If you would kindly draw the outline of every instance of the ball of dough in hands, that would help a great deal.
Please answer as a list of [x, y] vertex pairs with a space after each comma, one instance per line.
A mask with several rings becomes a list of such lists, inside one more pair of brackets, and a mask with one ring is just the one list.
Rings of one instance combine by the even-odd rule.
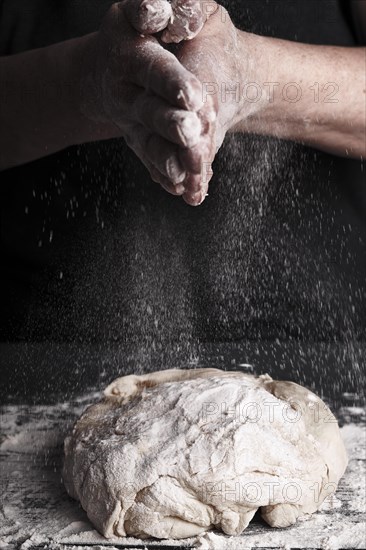
[[114, 381], [105, 391], [104, 399], [86, 410], [65, 442], [64, 482], [70, 495], [79, 500], [95, 527], [108, 538], [130, 535], [146, 538], [184, 538], [199, 534], [213, 527], [220, 528], [228, 535], [240, 535], [258, 510], [271, 527], [286, 527], [296, 522], [298, 516], [315, 512], [329, 493], [334, 491], [347, 466], [347, 457], [336, 420], [324, 403], [313, 393], [293, 382], [276, 382], [266, 375], [258, 378], [238, 372], [226, 372], [216, 369], [168, 370], [140, 376], [125, 376]]

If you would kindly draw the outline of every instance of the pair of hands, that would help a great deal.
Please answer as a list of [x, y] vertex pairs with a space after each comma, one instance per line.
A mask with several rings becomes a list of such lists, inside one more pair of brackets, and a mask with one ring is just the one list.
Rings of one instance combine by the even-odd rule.
[[214, 2], [202, 2], [198, 0], [173, 0], [171, 4], [164, 0], [124, 0], [113, 5], [105, 17], [100, 30], [95, 36], [91, 58], [84, 81], [84, 109], [88, 115], [102, 121], [112, 122], [149, 171], [152, 179], [173, 195], [182, 196], [187, 203], [193, 206], [201, 204], [207, 195], [208, 185], [212, 175], [211, 164], [226, 132], [235, 118], [236, 107], [222, 109], [217, 94], [206, 93], [215, 85], [217, 90], [220, 79], [234, 79], [238, 70], [235, 49], [237, 31], [226, 12]]

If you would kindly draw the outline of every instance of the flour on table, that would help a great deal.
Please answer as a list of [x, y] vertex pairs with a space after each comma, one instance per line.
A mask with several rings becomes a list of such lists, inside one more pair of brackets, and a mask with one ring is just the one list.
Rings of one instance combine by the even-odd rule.
[[69, 494], [80, 501], [95, 527], [107, 538], [131, 536], [165, 538], [185, 538], [201, 534], [214, 527], [221, 529], [226, 535], [239, 535], [246, 528], [258, 509], [266, 522], [273, 527], [285, 527], [295, 523], [298, 517], [316, 512], [326, 497], [334, 492], [347, 464], [346, 453], [335, 418], [323, 402], [308, 390], [291, 382], [274, 381], [267, 375], [258, 378], [239, 372], [226, 372], [215, 369], [171, 370], [140, 376], [128, 376], [117, 379], [105, 391], [104, 399], [86, 410], [65, 442], [64, 481]]

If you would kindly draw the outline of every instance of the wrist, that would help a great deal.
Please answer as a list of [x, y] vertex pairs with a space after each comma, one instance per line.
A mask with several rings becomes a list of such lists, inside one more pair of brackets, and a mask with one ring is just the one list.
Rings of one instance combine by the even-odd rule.
[[305, 114], [311, 117], [312, 111], [309, 105], [309, 100], [304, 96], [303, 89], [307, 88], [311, 95], [310, 83], [307, 87], [306, 82], [309, 61], [308, 52], [303, 45], [277, 39], [241, 32], [241, 59], [243, 59], [241, 70], [243, 84], [238, 124], [231, 130], [272, 136], [281, 138], [296, 139], [302, 136]]
[[239, 31], [240, 57], [240, 73], [241, 77], [240, 88], [240, 99], [236, 125], [232, 128], [233, 132], [238, 129], [251, 133], [262, 133], [265, 127], [265, 133], [269, 133], [269, 125], [275, 126], [277, 121], [281, 119], [281, 106], [276, 93], [279, 84], [278, 61], [273, 50], [275, 40], [246, 32]]

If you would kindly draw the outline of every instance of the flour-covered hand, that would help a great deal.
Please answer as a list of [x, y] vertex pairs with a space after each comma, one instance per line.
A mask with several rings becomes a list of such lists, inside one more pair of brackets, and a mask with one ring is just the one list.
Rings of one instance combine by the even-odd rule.
[[124, 2], [113, 5], [105, 17], [99, 32], [95, 34], [87, 53], [82, 89], [83, 103], [83, 110], [89, 118], [114, 124], [129, 145], [149, 170], [152, 178], [173, 194], [182, 195], [189, 187], [192, 176], [189, 172], [197, 170], [200, 159], [194, 148], [202, 141], [210, 126], [209, 118], [213, 114], [202, 102], [202, 87], [199, 79], [183, 66], [174, 55], [162, 46], [155, 36], [142, 37], [131, 25], [126, 18]]

